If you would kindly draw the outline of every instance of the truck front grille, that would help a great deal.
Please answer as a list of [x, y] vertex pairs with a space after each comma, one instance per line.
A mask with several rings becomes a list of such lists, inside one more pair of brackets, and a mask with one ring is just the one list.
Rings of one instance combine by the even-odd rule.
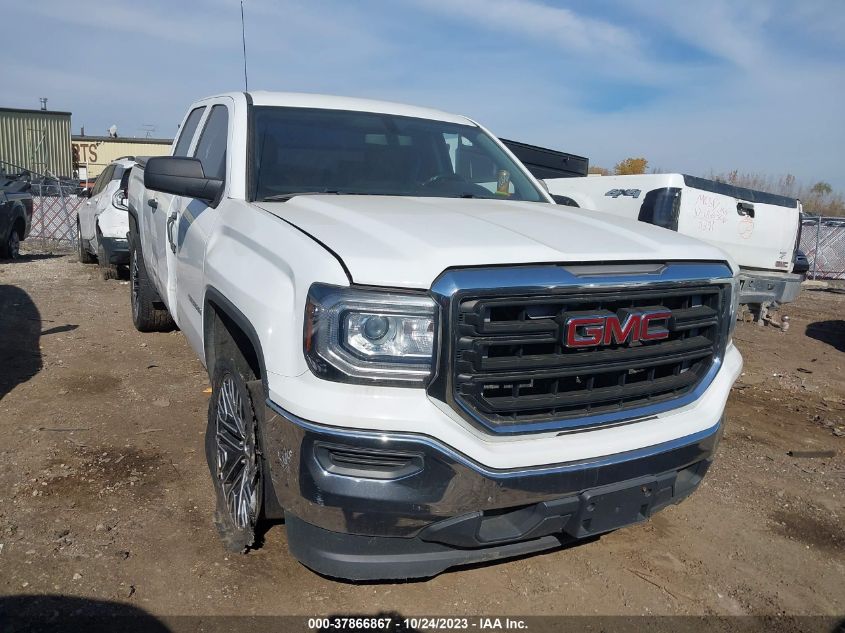
[[[534, 289], [526, 293], [470, 292], [457, 293], [450, 311], [450, 387], [447, 399], [466, 416], [496, 432], [505, 433], [555, 429], [576, 430], [636, 417], [662, 403], [670, 403], [693, 393], [711, 373], [722, 353], [726, 330], [725, 315], [730, 296], [730, 285], [711, 283], [680, 283], [628, 288], [574, 288]], [[574, 348], [565, 343], [565, 324], [572, 314], [623, 315], [641, 310], [668, 311], [672, 317], [662, 322], [669, 331], [661, 340], [617, 342], [615, 338], [592, 347]]]

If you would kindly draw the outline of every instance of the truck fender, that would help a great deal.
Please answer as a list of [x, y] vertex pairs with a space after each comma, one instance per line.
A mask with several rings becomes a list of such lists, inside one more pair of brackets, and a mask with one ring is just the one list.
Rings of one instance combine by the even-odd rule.
[[213, 325], [212, 317], [218, 315], [236, 326], [247, 338], [256, 356], [257, 367], [266, 395], [267, 391], [267, 374], [261, 342], [255, 328], [243, 313], [217, 289], [208, 285], [205, 290], [203, 310], [203, 333], [204, 353], [206, 364], [209, 374], [213, 375], [214, 343], [211, 329]]

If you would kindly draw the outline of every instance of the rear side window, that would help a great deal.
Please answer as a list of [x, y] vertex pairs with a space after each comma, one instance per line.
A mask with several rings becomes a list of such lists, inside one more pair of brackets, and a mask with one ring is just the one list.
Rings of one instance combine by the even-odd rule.
[[222, 105], [216, 105], [212, 108], [198, 143], [194, 156], [200, 160], [206, 177], [225, 180], [227, 135], [228, 125], [228, 112], [226, 107]]
[[652, 190], [647, 193], [639, 212], [638, 220], [674, 231], [678, 230], [679, 215], [681, 196], [681, 189], [671, 187]]
[[180, 133], [173, 155], [176, 156], [187, 156], [190, 145], [200, 120], [205, 109], [205, 106], [193, 109], [187, 119]]

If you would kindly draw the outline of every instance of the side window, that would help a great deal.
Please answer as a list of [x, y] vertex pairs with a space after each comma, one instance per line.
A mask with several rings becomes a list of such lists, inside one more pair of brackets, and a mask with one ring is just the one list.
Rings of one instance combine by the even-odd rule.
[[91, 195], [94, 196], [100, 193], [107, 185], [111, 181], [111, 176], [114, 170], [114, 166], [109, 164], [97, 179], [93, 189]]
[[203, 114], [205, 106], [193, 109], [187, 119], [180, 133], [173, 155], [176, 156], [187, 156], [189, 148], [195, 132]]
[[125, 169], [121, 166], [115, 166], [114, 170], [110, 177], [110, 181], [121, 179]]
[[200, 160], [206, 177], [225, 180], [228, 119], [228, 112], [226, 107], [222, 105], [216, 105], [212, 108], [198, 143], [194, 156]]
[[91, 188], [90, 192], [90, 196], [92, 197], [97, 194], [101, 190], [103, 181], [103, 176], [105, 172], [102, 172], [97, 178]]

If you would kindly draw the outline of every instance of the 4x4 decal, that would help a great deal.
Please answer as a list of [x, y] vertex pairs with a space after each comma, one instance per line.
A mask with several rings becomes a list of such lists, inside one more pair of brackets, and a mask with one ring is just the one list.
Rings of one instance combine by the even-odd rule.
[[620, 196], [629, 196], [635, 199], [639, 197], [641, 193], [641, 189], [611, 189], [605, 193], [605, 196], [613, 197], [614, 199]]

